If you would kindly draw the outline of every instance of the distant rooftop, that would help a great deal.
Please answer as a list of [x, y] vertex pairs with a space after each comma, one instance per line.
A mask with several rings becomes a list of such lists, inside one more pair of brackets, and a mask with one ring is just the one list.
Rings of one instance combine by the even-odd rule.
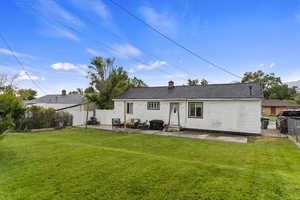
[[274, 99], [270, 99], [268, 100], [264, 100], [263, 102], [263, 106], [268, 107], [283, 107], [296, 108], [300, 108], [300, 104], [294, 104], [285, 102], [281, 100]]
[[70, 95], [49, 95], [43, 96], [39, 98], [29, 101], [24, 101], [24, 103], [28, 105], [31, 104], [41, 103], [58, 104], [80, 104], [84, 103], [85, 99], [82, 95], [77, 94], [74, 94]]

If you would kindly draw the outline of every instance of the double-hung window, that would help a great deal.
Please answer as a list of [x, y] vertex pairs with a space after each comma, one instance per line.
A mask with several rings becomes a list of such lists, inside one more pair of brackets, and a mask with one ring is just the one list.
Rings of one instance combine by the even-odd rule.
[[147, 109], [150, 110], [160, 110], [160, 102], [148, 102], [147, 105]]
[[133, 114], [133, 103], [127, 103], [127, 114]]
[[188, 105], [188, 117], [191, 118], [203, 118], [203, 103], [201, 102], [189, 102]]

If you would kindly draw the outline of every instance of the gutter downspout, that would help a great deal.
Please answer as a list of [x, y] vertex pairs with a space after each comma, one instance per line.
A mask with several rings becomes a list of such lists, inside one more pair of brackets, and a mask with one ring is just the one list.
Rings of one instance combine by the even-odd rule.
[[124, 128], [126, 128], [126, 100], [124, 100]]

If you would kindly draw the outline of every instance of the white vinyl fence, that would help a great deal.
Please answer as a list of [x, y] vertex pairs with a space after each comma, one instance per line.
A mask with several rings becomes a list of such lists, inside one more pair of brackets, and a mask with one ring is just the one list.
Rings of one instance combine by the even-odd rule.
[[[73, 126], [78, 126], [85, 125], [86, 121], [86, 119], [87, 111], [84, 111], [83, 106], [76, 106], [78, 107], [68, 108], [63, 111], [68, 112], [73, 115]], [[117, 118], [118, 116], [118, 112], [117, 114], [115, 110], [104, 110], [96, 109], [95, 114], [97, 121], [99, 121], [101, 125], [111, 125], [112, 121], [112, 118]], [[95, 115], [93, 111], [89, 111], [88, 114], [88, 120]]]

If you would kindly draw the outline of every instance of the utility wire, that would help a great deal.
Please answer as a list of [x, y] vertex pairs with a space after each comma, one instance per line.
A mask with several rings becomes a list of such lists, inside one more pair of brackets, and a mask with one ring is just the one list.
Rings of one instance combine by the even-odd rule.
[[15, 59], [27, 76], [38, 89], [45, 94], [47, 94], [44, 89], [39, 86], [32, 78], [30, 74], [25, 68], [24, 64], [23, 63], [18, 57], [15, 53], [12, 48], [9, 44], [7, 40], [6, 40], [4, 36], [0, 31], [0, 37], [1, 39], [4, 43], [8, 49], [11, 53], [11, 54]]
[[[37, 12], [34, 12], [39, 16], [43, 18], [47, 21], [50, 22], [50, 21], [60, 25], [69, 30], [71, 30], [71, 31], [81, 35], [84, 33], [78, 30], [77, 30], [71, 26], [65, 24], [57, 20], [53, 19], [52, 20], [45, 16], [41, 14], [38, 14], [38, 10], [31, 5], [27, 5], [33, 10]], [[92, 39], [88, 37], [91, 41], [95, 42], [108, 49], [114, 52], [120, 52], [119, 50], [103, 42], [98, 40]], [[138, 63], [148, 66], [150, 64], [138, 58], [129, 57], [131, 59]], [[171, 75], [173, 75], [173, 74], [167, 71], [157, 68], [156, 69], [164, 73]]]
[[192, 55], [196, 57], [204, 62], [208, 63], [209, 65], [214, 67], [237, 78], [242, 78], [242, 77], [230, 71], [223, 67], [218, 65], [211, 61], [201, 56], [192, 50], [186, 47], [180, 43], [175, 40], [171, 38], [167, 35], [161, 32], [156, 28], [152, 25], [146, 22], [142, 19], [135, 15], [133, 13], [123, 6], [115, 1], [116, 0], [107, 0], [109, 1], [120, 9], [122, 10], [130, 16], [146, 26], [153, 31], [157, 33], [161, 36], [177, 46], [182, 49], [183, 49]]
[[[100, 29], [105, 31], [107, 33], [122, 41], [125, 41], [130, 43], [138, 47], [136, 44], [130, 41], [129, 41], [123, 37], [116, 33], [106, 28], [102, 27]], [[168, 65], [176, 69], [178, 69], [195, 77], [198, 78], [198, 76], [190, 72], [185, 69], [173, 64], [170, 64], [168, 61], [166, 65]], [[99, 28], [99, 24], [88, 18], [81, 15], [77, 13], [76, 16], [77, 16], [85, 21], [86, 21], [94, 25]], [[149, 56], [150, 57], [154, 58], [158, 60], [166, 60], [159, 57], [144, 50], [145, 49], [139, 48], [142, 49], [143, 53]], [[54, 1], [56, 0], [52, 0]]]

